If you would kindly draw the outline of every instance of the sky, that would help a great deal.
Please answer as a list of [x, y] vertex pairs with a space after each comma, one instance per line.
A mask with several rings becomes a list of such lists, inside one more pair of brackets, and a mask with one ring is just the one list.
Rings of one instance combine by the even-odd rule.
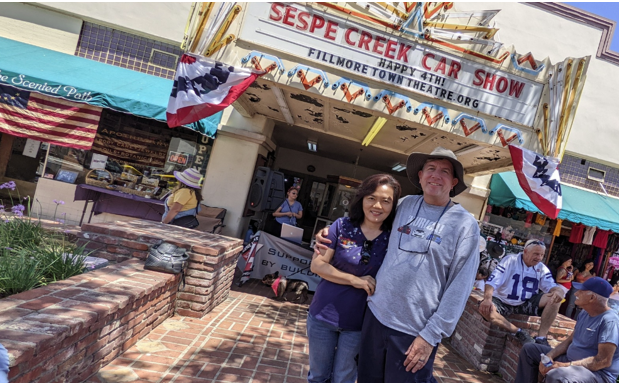
[[[566, 2], [566, 4], [573, 6], [609, 19], [614, 21], [619, 24], [619, 2]], [[611, 50], [619, 53], [619, 37], [613, 36], [611, 43]], [[615, 28], [615, 35], [619, 32]]]

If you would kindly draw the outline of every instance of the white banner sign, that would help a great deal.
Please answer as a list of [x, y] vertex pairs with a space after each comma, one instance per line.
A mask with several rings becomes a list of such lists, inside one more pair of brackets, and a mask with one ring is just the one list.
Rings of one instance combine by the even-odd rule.
[[105, 169], [105, 167], [107, 162], [108, 156], [100, 154], [94, 153], [93, 154], [90, 167], [92, 169]]
[[23, 153], [22, 154], [29, 157], [36, 158], [37, 156], [41, 141], [39, 141], [28, 138], [24, 147]]
[[[302, 280], [308, 283], [309, 291], [314, 291], [321, 279], [319, 276], [311, 272], [310, 268], [313, 251], [301, 247], [295, 244], [260, 231], [253, 239], [251, 245], [246, 246], [246, 251], [243, 252], [243, 256], [239, 258], [237, 265], [241, 271], [246, 271], [243, 276], [242, 283], [250, 278], [261, 279], [266, 275], [279, 271], [279, 274], [288, 278]], [[249, 263], [249, 267], [245, 266]]]
[[298, 56], [300, 62], [314, 61], [329, 66], [348, 71], [353, 74], [396, 86], [409, 91], [445, 101], [478, 112], [500, 117], [529, 126], [533, 125], [543, 89], [542, 84], [468, 60], [463, 59], [393, 35], [387, 34], [333, 15], [294, 4], [250, 2], [240, 39], [266, 46]]

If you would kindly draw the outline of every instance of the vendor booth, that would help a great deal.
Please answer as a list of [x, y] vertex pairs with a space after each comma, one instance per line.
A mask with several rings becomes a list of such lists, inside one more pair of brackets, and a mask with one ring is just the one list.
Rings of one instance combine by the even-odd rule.
[[[86, 213], [98, 220], [141, 218], [160, 221], [163, 208], [161, 198], [177, 184], [171, 172], [193, 166], [204, 176], [221, 113], [181, 128], [167, 128], [165, 112], [173, 82], [166, 79], [6, 39], [0, 37], [0, 51], [10, 53], [0, 56], [0, 99], [13, 101], [0, 103], [0, 182], [14, 180], [21, 197], [31, 196], [33, 215], [53, 217], [61, 201], [63, 214], [56, 217], [71, 223], [81, 222]], [[93, 201], [94, 208], [88, 211], [83, 203], [74, 201]]]
[[483, 233], [491, 239], [498, 237], [495, 233], [500, 232], [500, 239], [507, 252], [516, 253], [522, 251], [524, 243], [530, 239], [540, 239], [546, 244], [547, 255], [544, 261], [552, 271], [557, 269], [560, 256], [571, 255], [574, 265], [578, 267], [589, 261], [593, 261], [595, 265], [593, 271], [599, 276], [610, 279], [614, 276], [618, 264], [613, 257], [618, 257], [619, 243], [619, 199], [562, 184], [563, 207], [556, 220], [549, 219], [531, 202], [522, 189], [514, 172], [507, 172], [493, 175], [486, 213], [481, 224]]

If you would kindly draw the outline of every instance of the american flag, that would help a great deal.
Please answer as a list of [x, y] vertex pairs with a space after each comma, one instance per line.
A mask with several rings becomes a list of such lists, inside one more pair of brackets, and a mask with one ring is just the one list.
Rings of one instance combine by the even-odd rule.
[[264, 71], [260, 73], [244, 68], [237, 68], [196, 55], [184, 54], [180, 59], [167, 109], [167, 122], [169, 127], [175, 127], [192, 123], [215, 114], [232, 104]]
[[97, 130], [102, 109], [97, 107], [42, 95], [7, 86], [0, 85], [0, 132], [15, 136], [28, 138], [56, 145], [87, 150], [91, 148]]

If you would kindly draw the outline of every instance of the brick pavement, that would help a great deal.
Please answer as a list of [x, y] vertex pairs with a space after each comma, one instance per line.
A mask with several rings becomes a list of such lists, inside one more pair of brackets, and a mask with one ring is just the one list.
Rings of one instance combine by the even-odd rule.
[[[307, 304], [302, 305], [285, 302], [277, 302], [269, 298], [273, 295], [272, 290], [253, 280], [241, 288], [234, 287], [228, 298], [210, 313], [200, 319], [176, 316], [168, 319], [137, 344], [113, 361], [87, 383], [149, 382], [200, 383], [227, 382], [250, 383], [306, 383], [308, 350], [305, 328]], [[471, 382], [476, 383], [503, 383], [497, 377], [476, 370], [456, 354], [451, 347], [440, 345], [435, 364], [435, 376], [439, 383]]]

